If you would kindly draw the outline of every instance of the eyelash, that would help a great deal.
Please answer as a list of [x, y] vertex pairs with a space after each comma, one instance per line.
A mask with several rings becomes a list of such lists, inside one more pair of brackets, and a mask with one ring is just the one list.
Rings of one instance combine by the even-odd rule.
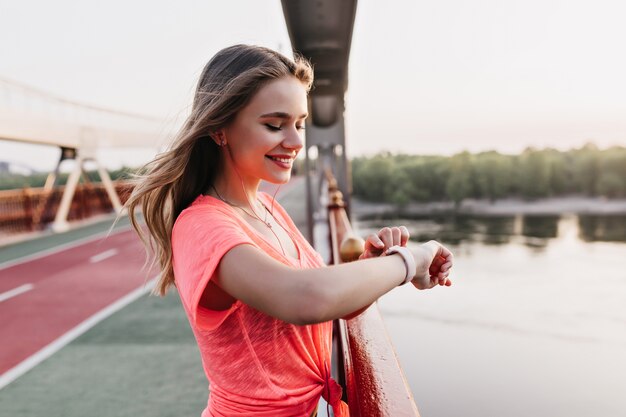
[[[277, 127], [270, 124], [265, 124], [265, 125], [269, 130], [274, 132], [283, 130], [282, 129], [282, 127]], [[299, 130], [305, 130], [305, 127], [303, 126], [297, 126], [295, 127]]]

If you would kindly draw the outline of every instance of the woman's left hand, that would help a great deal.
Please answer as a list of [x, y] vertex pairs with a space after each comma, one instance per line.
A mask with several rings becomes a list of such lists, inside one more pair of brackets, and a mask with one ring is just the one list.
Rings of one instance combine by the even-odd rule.
[[397, 227], [385, 227], [375, 234], [370, 234], [365, 242], [365, 248], [359, 259], [365, 259], [374, 257], [378, 257], [384, 254], [388, 248], [397, 245], [402, 246], [406, 246], [410, 236], [408, 230], [405, 226], [401, 226]]
[[[388, 248], [395, 245], [406, 246], [409, 239], [409, 234], [408, 229], [404, 226], [397, 227], [383, 227], [378, 233], [369, 235], [365, 241], [364, 252], [360, 255], [359, 259], [364, 259], [378, 257], [384, 254]], [[349, 320], [357, 316], [370, 307], [370, 305], [367, 305], [354, 312], [342, 317], [345, 320]]]

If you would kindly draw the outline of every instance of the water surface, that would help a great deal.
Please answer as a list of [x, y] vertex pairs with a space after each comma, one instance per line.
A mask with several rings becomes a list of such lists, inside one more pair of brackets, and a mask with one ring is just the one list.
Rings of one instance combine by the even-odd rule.
[[483, 218], [477, 216], [355, 221], [355, 226], [364, 236], [386, 225], [406, 225], [416, 240], [437, 239], [448, 245], [456, 255], [452, 287], [420, 291], [409, 285], [394, 290], [380, 299], [379, 306], [420, 411], [423, 417], [608, 416], [626, 416], [626, 230], [626, 216], [566, 216]]

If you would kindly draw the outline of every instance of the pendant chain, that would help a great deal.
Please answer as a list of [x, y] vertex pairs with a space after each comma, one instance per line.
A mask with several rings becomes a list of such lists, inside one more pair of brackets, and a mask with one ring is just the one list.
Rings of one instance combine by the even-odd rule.
[[277, 240], [280, 246], [282, 252], [285, 257], [286, 255], [284, 249], [280, 240], [278, 236], [274, 231], [271, 224], [267, 219], [267, 213], [269, 212], [272, 217], [279, 226], [283, 227], [276, 219], [273, 214], [261, 200], [256, 200], [261, 203], [265, 210], [265, 220], [262, 220], [256, 213], [253, 208], [254, 215], [251, 214], [246, 210], [242, 207], [231, 203], [225, 199], [221, 197], [221, 196], [214, 186], [213, 184], [212, 187], [219, 199], [233, 207], [239, 208], [247, 215], [260, 221], [269, 228], [269, 230], [273, 233]]
[[245, 213], [249, 216], [259, 220], [260, 221], [265, 224], [268, 228], [272, 228], [271, 224], [267, 220], [267, 208], [263, 203], [259, 201], [262, 204], [266, 211], [265, 210], [265, 215], [263, 220], [258, 216], [254, 210], [253, 209], [254, 215], [252, 215], [246, 210], [243, 207], [233, 204], [222, 197], [221, 196], [214, 186], [212, 186], [213, 189], [217, 195], [219, 199], [230, 205], [234, 207], [240, 208]]

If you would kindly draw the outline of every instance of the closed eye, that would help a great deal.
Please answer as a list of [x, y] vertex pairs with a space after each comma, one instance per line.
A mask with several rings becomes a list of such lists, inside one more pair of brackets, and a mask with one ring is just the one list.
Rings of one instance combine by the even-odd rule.
[[278, 131], [283, 130], [281, 129], [283, 128], [279, 127], [269, 124], [265, 124], [266, 127], [271, 131]]
[[[271, 131], [281, 131], [282, 129], [282, 127], [269, 124], [265, 124], [266, 127]], [[305, 126], [303, 125], [299, 125], [301, 126], [296, 126], [296, 129], [301, 130], [305, 130]]]

